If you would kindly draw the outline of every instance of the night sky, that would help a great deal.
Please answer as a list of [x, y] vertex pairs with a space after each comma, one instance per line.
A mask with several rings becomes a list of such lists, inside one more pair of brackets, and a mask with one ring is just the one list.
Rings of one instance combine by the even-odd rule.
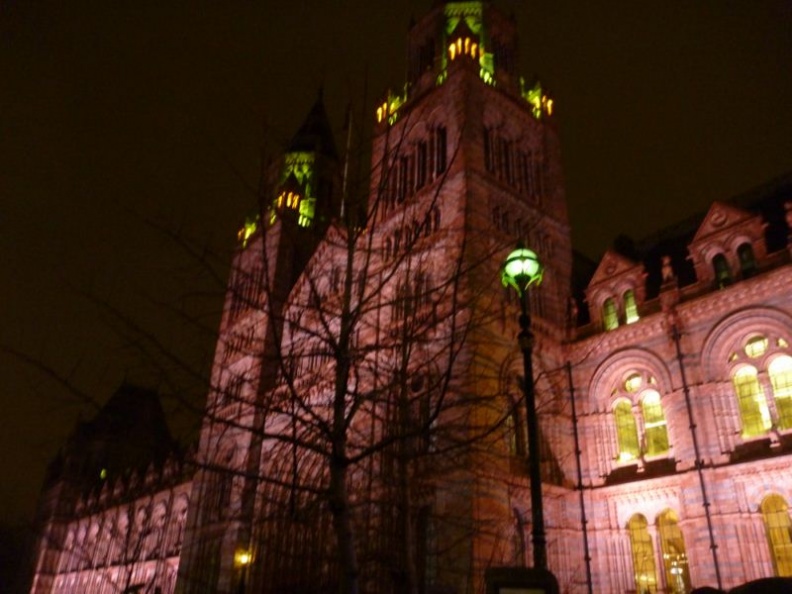
[[[101, 402], [126, 379], [180, 395], [165, 402], [180, 440], [192, 437], [200, 418], [187, 407], [205, 397], [193, 370], [207, 373], [234, 234], [246, 214], [254, 210], [261, 147], [282, 148], [314, 101], [321, 85], [339, 139], [345, 106], [350, 100], [372, 118], [375, 101], [388, 86], [399, 88], [404, 81], [406, 32], [411, 15], [420, 16], [432, 1], [341, 0], [142, 2], [1, 0], [0, 5], [0, 372], [0, 469], [0, 524], [29, 521], [45, 468], [78, 417], [93, 414], [85, 397]], [[619, 232], [639, 237], [792, 169], [792, 3], [788, 1], [667, 0], [650, 2], [555, 0], [495, 2], [516, 15], [521, 34], [521, 70], [529, 80], [537, 73], [556, 100], [574, 243], [586, 255], [597, 259]], [[189, 257], [187, 245], [205, 250], [207, 257]], [[162, 351], [151, 359], [141, 356], [140, 347]]]

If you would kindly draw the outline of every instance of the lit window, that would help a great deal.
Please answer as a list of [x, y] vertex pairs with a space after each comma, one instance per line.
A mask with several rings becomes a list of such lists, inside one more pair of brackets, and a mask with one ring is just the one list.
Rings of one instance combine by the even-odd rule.
[[777, 342], [777, 346], [781, 348], [788, 348], [789, 346], [788, 342], [784, 339], [782, 338], [778, 338]]
[[641, 386], [643, 382], [642, 376], [638, 373], [634, 373], [629, 375], [625, 381], [624, 386], [625, 391], [631, 393], [637, 392]]
[[614, 414], [619, 452], [618, 461], [625, 462], [639, 458], [640, 452], [638, 434], [635, 419], [633, 415], [631, 402], [625, 401], [619, 401], [614, 408]]
[[764, 434], [771, 427], [771, 421], [766, 399], [759, 382], [756, 369], [751, 366], [742, 366], [733, 375], [733, 385], [737, 396], [743, 428], [744, 437], [750, 437]]
[[746, 355], [751, 358], [756, 358], [762, 356], [767, 350], [769, 344], [767, 338], [763, 336], [759, 336], [749, 340], [746, 344], [744, 350]]
[[778, 413], [778, 424], [780, 429], [788, 429], [792, 428], [792, 357], [785, 354], [774, 359], [768, 367], [769, 374], [773, 390], [776, 406]]
[[787, 503], [780, 495], [768, 495], [762, 502], [760, 507], [764, 522], [770, 551], [773, 560], [775, 575], [782, 577], [792, 576], [792, 523], [789, 516]]
[[648, 523], [644, 515], [636, 514], [628, 521], [628, 527], [634, 570], [635, 590], [643, 594], [649, 593], [653, 594], [657, 593], [657, 577], [656, 572], [654, 550], [651, 536], [648, 531]]
[[666, 422], [660, 400], [660, 394], [654, 390], [648, 390], [644, 392], [641, 403], [645, 430], [644, 434], [645, 444], [645, 451], [648, 456], [654, 456], [667, 453], [669, 449], [669, 443]]
[[618, 319], [618, 315], [615, 303], [612, 298], [607, 298], [603, 304], [603, 319], [605, 330], [612, 330], [618, 327], [619, 323]]
[[625, 309], [626, 323], [629, 324], [633, 323], [639, 320], [638, 310], [635, 298], [634, 291], [630, 289], [625, 292], [623, 296], [624, 307]]
[[667, 591], [677, 593], [689, 592], [691, 588], [687, 556], [683, 535], [679, 527], [677, 514], [672, 510], [667, 510], [658, 516], [657, 524], [661, 545], [667, 587]]
[[[613, 409], [618, 451], [617, 458], [619, 462], [628, 462], [643, 456], [654, 457], [668, 454], [670, 449], [669, 437], [667, 429], [667, 422], [663, 411], [661, 393], [656, 389], [657, 379], [649, 373], [632, 370], [623, 376], [623, 381], [615, 386], [610, 395], [617, 401]], [[633, 403], [639, 403], [636, 408]]]

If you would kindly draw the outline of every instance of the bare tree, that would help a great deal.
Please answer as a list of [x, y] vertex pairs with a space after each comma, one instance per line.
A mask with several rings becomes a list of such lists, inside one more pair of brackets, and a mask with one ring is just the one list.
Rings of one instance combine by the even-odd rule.
[[[447, 131], [443, 124], [425, 132], [424, 147], [412, 141], [423, 114], [413, 113], [397, 135], [380, 141], [370, 192], [327, 193], [330, 213], [313, 204], [313, 219], [306, 222], [304, 204], [323, 181], [319, 157], [305, 170], [296, 151], [274, 162], [263, 188], [260, 215], [240, 232], [241, 246], [232, 270], [200, 448], [197, 506], [190, 523], [191, 541], [220, 540], [226, 564], [232, 550], [250, 551], [257, 560], [253, 570], [237, 566], [234, 581], [253, 580], [266, 592], [306, 587], [355, 593], [374, 584], [401, 592], [423, 592], [434, 557], [450, 552], [475, 531], [460, 495], [450, 510], [439, 512], [432, 507], [437, 493], [466, 487], [474, 449], [503, 451], [511, 409], [496, 400], [498, 365], [484, 360], [468, 339], [476, 333], [489, 333], [496, 319], [488, 294], [497, 272], [491, 262], [505, 248], [500, 242], [482, 242], [465, 224], [461, 205], [441, 208], [451, 177], [460, 175], [456, 157], [462, 130]], [[206, 583], [233, 574], [201, 558], [207, 553], [196, 549], [185, 554], [183, 582]], [[416, 162], [404, 170], [409, 138]]]

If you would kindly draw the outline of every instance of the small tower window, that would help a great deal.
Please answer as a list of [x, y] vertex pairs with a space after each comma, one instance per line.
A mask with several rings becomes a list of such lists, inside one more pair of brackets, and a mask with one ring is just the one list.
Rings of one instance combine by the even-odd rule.
[[619, 323], [617, 309], [614, 301], [612, 298], [608, 298], [604, 301], [602, 310], [603, 312], [603, 322], [605, 330], [612, 330], [618, 327]]
[[723, 254], [716, 254], [712, 260], [712, 264], [715, 275], [716, 284], [718, 288], [723, 288], [731, 284], [732, 284], [732, 277], [728, 262]]
[[755, 275], [757, 272], [757, 265], [753, 250], [750, 243], [744, 243], [738, 247], [737, 252], [740, 267], [743, 278], [748, 278]]
[[633, 323], [639, 320], [638, 310], [634, 292], [631, 288], [623, 293], [623, 299], [625, 311], [626, 323], [629, 324]]

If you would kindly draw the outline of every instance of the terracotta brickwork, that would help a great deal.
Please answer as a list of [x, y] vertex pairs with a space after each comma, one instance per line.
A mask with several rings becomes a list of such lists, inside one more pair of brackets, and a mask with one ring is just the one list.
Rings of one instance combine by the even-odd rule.
[[[408, 85], [403, 94], [389, 94], [378, 109], [366, 199], [344, 191], [343, 159], [336, 150], [320, 98], [285, 154], [264, 173], [260, 214], [243, 228], [231, 273], [192, 480], [116, 502], [106, 497], [77, 504], [50, 490], [64, 520], [48, 524], [51, 534], [40, 546], [34, 593], [111, 592], [99, 584], [131, 576], [149, 592], [332, 592], [342, 583], [337, 556], [354, 550], [362, 592], [378, 592], [464, 593], [483, 592], [486, 568], [530, 565], [532, 553], [521, 352], [517, 346], [519, 303], [500, 283], [500, 262], [519, 241], [531, 246], [546, 266], [543, 283], [529, 293], [534, 335], [533, 356], [549, 567], [565, 593], [599, 592], [684, 592], [703, 585], [731, 586], [760, 577], [792, 574], [789, 505], [792, 501], [792, 276], [788, 178], [750, 203], [716, 203], [694, 227], [606, 253], [585, 287], [576, 282], [553, 101], [539, 84], [525, 85], [515, 68], [515, 26], [487, 2], [440, 2], [410, 31]], [[106, 560], [117, 540], [101, 538], [112, 519], [143, 510], [156, 528], [140, 533], [141, 554], [125, 565]], [[77, 541], [95, 546], [85, 560], [73, 553]], [[356, 540], [337, 539], [347, 521]], [[341, 434], [334, 422], [340, 413], [347, 422]]]

